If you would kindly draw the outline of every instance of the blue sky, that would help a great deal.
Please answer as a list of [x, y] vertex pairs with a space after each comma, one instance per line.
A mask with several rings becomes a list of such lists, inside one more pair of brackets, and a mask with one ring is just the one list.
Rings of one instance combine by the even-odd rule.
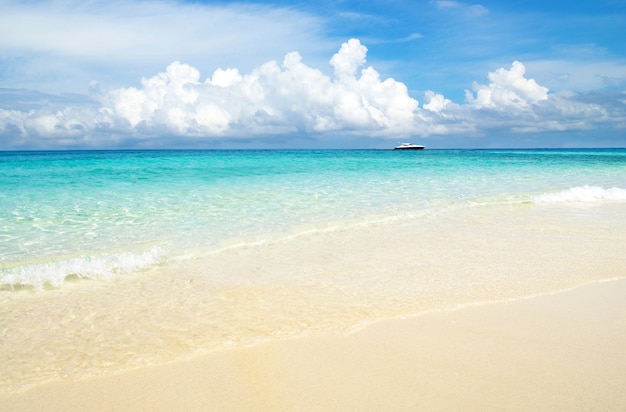
[[564, 4], [560, 1], [432, 1], [428, 0], [342, 1], [142, 1], [0, 0], [0, 150], [24, 149], [127, 148], [387, 148], [407, 140], [433, 147], [626, 147], [626, 41], [626, 0], [581, 1]]

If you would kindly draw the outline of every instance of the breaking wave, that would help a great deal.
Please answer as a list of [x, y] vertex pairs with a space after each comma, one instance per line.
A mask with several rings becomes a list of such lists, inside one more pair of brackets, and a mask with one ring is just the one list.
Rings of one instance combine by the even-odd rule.
[[547, 193], [535, 196], [531, 199], [535, 202], [540, 203], [578, 202], [616, 201], [626, 201], [626, 189], [615, 187], [609, 189], [597, 186], [584, 185], [571, 188], [560, 192], [552, 193]]
[[128, 274], [138, 270], [145, 269], [160, 262], [164, 254], [163, 248], [153, 247], [147, 251], [139, 253], [126, 252], [114, 253], [107, 253], [91, 256], [82, 256], [54, 262], [24, 264], [16, 267], [0, 269], [0, 289], [11, 289], [17, 287], [31, 287], [35, 289], [41, 289], [47, 286], [52, 287], [61, 287], [68, 277], [87, 278], [91, 279], [100, 278], [111, 278], [117, 275]]

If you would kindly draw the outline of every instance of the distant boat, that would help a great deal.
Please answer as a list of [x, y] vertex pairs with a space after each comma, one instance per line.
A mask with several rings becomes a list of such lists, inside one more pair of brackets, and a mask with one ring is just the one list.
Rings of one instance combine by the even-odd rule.
[[402, 144], [394, 148], [394, 150], [421, 150], [425, 149], [425, 146], [415, 144], [411, 143], [402, 143]]

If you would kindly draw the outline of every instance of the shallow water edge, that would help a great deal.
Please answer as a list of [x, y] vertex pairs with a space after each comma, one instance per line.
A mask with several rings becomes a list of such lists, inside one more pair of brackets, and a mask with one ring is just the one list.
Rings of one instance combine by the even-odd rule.
[[77, 379], [188, 358], [204, 352], [306, 334], [340, 333], [380, 319], [402, 317], [482, 302], [503, 301], [559, 291], [591, 282], [626, 277], [626, 209], [622, 202], [586, 204], [493, 204], [450, 210], [410, 220], [394, 219], [326, 225], [320, 228], [265, 236], [199, 251], [138, 272], [109, 279], [68, 281], [63, 288], [37, 291], [30, 289], [0, 292], [2, 351], [7, 355], [1, 384], [4, 391], [14, 391], [53, 379]]

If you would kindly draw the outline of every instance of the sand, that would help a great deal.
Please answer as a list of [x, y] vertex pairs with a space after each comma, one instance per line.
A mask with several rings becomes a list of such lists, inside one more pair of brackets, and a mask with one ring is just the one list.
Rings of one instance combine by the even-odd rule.
[[592, 284], [568, 291], [510, 302], [468, 307], [446, 312], [431, 313], [412, 318], [381, 321], [350, 333], [302, 337], [263, 343], [251, 347], [223, 350], [182, 362], [134, 370], [121, 374], [77, 381], [65, 380], [41, 385], [23, 392], [1, 395], [0, 411], [95, 411], [106, 410], [161, 411], [184, 410], [221, 411], [434, 411], [440, 410], [493, 411], [618, 411], [626, 409], [626, 279]]

